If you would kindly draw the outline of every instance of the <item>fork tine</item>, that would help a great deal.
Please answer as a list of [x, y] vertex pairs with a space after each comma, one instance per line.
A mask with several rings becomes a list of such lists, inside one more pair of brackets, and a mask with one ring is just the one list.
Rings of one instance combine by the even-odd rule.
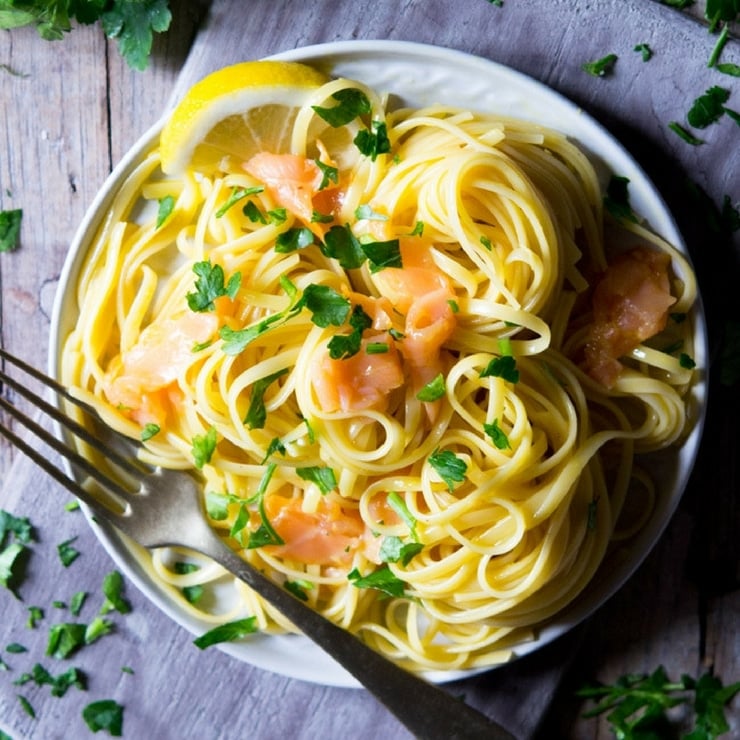
[[[118, 483], [81, 455], [61, 442], [49, 431], [21, 411], [6, 399], [0, 396], [0, 406], [42, 441], [79, 468], [101, 485], [121, 509], [125, 509], [127, 498], [131, 494]], [[4, 425], [0, 425], [1, 433], [69, 490], [87, 503], [92, 499], [98, 501], [91, 494], [60, 470], [47, 458]], [[105, 508], [112, 514], [116, 513], [113, 509]]]
[[[142, 474], [142, 468], [135, 465], [132, 460], [121, 455], [113, 448], [105, 445], [82, 425], [62, 412], [55, 406], [31, 391], [18, 381], [0, 370], [0, 381], [13, 389], [39, 408], [51, 418], [101, 453], [105, 455], [107, 459], [123, 470], [134, 476]], [[89, 416], [97, 418], [96, 412], [89, 405], [72, 395], [67, 388], [30, 365], [0, 348], [0, 358], [4, 359], [14, 365], [70, 402]]]
[[[97, 497], [89, 492], [80, 484], [68, 476], [47, 457], [33, 447], [21, 437], [9, 429], [4, 424], [0, 424], [0, 433], [17, 448], [72, 494], [84, 502], [93, 513], [120, 526], [125, 520], [125, 508], [120, 512], [105, 504]], [[36, 434], [39, 429], [42, 433], [41, 438], [46, 437], [49, 433], [30, 419], [22, 414], [4, 399], [0, 396], [0, 405], [8, 411], [19, 421]], [[105, 486], [109, 486], [111, 482], [106, 480]]]

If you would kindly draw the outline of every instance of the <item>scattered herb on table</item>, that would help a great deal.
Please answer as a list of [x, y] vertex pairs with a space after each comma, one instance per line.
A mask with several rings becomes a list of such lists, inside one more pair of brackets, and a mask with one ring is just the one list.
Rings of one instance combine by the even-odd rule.
[[256, 632], [258, 628], [255, 616], [236, 620], [215, 627], [194, 640], [193, 642], [199, 649], [203, 649], [219, 643], [235, 641]]
[[21, 209], [12, 209], [14, 210], [0, 211], [0, 252], [6, 252], [15, 250], [18, 245], [23, 212]]
[[690, 734], [683, 736], [692, 740], [713, 740], [730, 729], [723, 710], [740, 690], [740, 681], [725, 687], [717, 677], [707, 673], [697, 679], [684, 674], [679, 681], [671, 681], [662, 665], [651, 674], [632, 674], [621, 677], [612, 685], [595, 684], [584, 687], [577, 692], [578, 696], [593, 700], [597, 705], [582, 716], [589, 718], [608, 712], [606, 718], [616, 736], [624, 740], [639, 740], [645, 738], [673, 737], [676, 732], [667, 713], [669, 709], [683, 705], [693, 707], [694, 725]]
[[105, 730], [112, 736], [118, 737], [122, 735], [123, 729], [123, 715], [124, 707], [119, 704], [114, 700], [110, 699], [105, 699], [90, 703], [82, 710], [82, 716], [88, 727], [92, 732], [96, 732], [100, 730]]
[[582, 65], [582, 69], [589, 74], [600, 77], [606, 76], [612, 73], [619, 57], [615, 54], [611, 53], [604, 56], [596, 60], [587, 62]]

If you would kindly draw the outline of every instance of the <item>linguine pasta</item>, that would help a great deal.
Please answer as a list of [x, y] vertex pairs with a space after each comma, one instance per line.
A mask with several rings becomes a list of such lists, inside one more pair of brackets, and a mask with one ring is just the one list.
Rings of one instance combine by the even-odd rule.
[[[308, 104], [294, 118], [290, 159], [269, 151], [245, 163], [226, 157], [211, 171], [187, 171], [182, 178], [163, 177], [156, 148], [142, 160], [118, 192], [90, 250], [77, 285], [79, 317], [63, 348], [61, 380], [98, 408], [108, 424], [145, 442], [146, 461], [168, 467], [199, 469], [205, 511], [231, 547], [317, 609], [393, 659], [415, 670], [476, 668], [500, 662], [588, 585], [614, 542], [634, 535], [649, 516], [657, 496], [643, 456], [681, 442], [691, 423], [686, 399], [692, 381], [691, 310], [697, 295], [693, 272], [680, 252], [636, 221], [609, 222], [602, 210], [603, 185], [586, 155], [565, 136], [532, 123], [446, 107], [388, 110], [379, 95], [350, 80], [334, 80], [316, 91], [311, 104], [330, 108], [345, 90], [361, 90], [372, 110], [334, 129]], [[660, 309], [666, 324], [613, 359], [619, 366], [606, 382], [588, 352], [600, 342], [597, 286], [620, 253], [635, 271], [658, 254], [671, 296]], [[195, 615], [213, 624], [252, 615], [262, 631], [293, 629], [245, 586], [194, 554], [167, 549], [141, 554], [142, 565]], [[363, 153], [352, 142], [359, 131], [378, 149]], [[213, 594], [226, 584], [234, 593], [227, 606]]]

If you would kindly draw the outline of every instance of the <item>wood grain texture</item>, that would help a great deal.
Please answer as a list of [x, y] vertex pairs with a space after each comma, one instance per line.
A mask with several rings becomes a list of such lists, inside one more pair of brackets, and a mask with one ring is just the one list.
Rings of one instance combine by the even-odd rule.
[[[716, 254], [731, 247], [707, 232], [684, 182], [697, 182], [717, 204], [726, 195], [740, 199], [738, 129], [728, 120], [701, 133], [708, 143], [693, 149], [666, 128], [669, 120], [683, 121], [690, 101], [714, 83], [732, 89], [732, 101], [740, 97], [739, 83], [705, 67], [715, 41], [696, 20], [650, 0], [534, 0], [495, 7], [482, 0], [311, 0], [217, 0], [196, 36], [205, 3], [177, 3], [173, 31], [155, 42], [152, 66], [144, 74], [130, 71], [96, 28], [77, 28], [61, 45], [40, 41], [32, 29], [0, 34], [0, 63], [28, 76], [0, 75], [3, 134], [0, 150], [0, 208], [24, 207], [21, 250], [0, 256], [0, 328], [3, 346], [43, 367], [54, 291], [68, 242], [111, 166], [192, 82], [218, 66], [309, 44], [356, 38], [385, 38], [418, 41], [465, 50], [508, 65], [556, 88], [603, 122], [637, 158], [658, 185], [684, 233], [698, 267], [716, 348], [723, 316], [736, 298], [728, 286], [735, 275]], [[127, 594], [135, 608], [129, 616], [112, 615], [116, 630], [69, 661], [56, 662], [44, 656], [48, 626], [71, 617], [49, 605], [82, 589], [90, 593], [80, 619], [91, 620], [101, 603], [100, 584], [113, 565], [80, 515], [63, 511], [64, 496], [31, 464], [0, 446], [4, 475], [0, 507], [33, 519], [38, 534], [18, 601], [0, 588], [0, 656], [13, 670], [0, 674], [0, 727], [14, 738], [63, 738], [88, 736], [79, 712], [88, 701], [111, 697], [126, 705], [124, 737], [233, 739], [240, 738], [405, 738], [409, 735], [364, 692], [320, 687], [269, 674], [242, 664], [214, 650], [198, 651], [187, 634], [130, 587]], [[573, 689], [589, 678], [612, 680], [625, 672], [650, 671], [662, 662], [673, 676], [711, 666], [730, 681], [740, 678], [738, 568], [737, 393], [715, 387], [703, 454], [687, 496], [660, 543], [632, 580], [583, 628], [538, 654], [508, 667], [450, 687], [524, 737], [610, 738], [605, 722], [581, 721]], [[12, 680], [38, 660], [55, 673], [77, 664], [88, 676], [87, 692], [72, 689], [62, 700], [49, 695], [48, 687], [14, 686]], [[620, 55], [613, 76], [593, 79], [581, 70], [581, 64], [610, 52]], [[82, 554], [67, 570], [60, 565], [55, 545], [71, 537]], [[29, 604], [43, 605], [46, 618], [35, 631], [25, 627]], [[647, 64], [633, 50], [637, 43], [649, 43], [655, 54]], [[26, 716], [16, 695], [27, 696], [37, 711], [36, 720]], [[11, 656], [2, 649], [11, 642], [22, 642], [30, 652]], [[724, 58], [740, 62], [738, 42], [730, 42]], [[732, 710], [733, 732], [740, 733], [738, 711]]]

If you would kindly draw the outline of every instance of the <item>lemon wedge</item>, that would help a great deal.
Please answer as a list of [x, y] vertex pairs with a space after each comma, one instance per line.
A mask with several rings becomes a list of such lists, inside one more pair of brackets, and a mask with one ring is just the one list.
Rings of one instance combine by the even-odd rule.
[[292, 126], [298, 111], [316, 89], [327, 82], [329, 78], [313, 68], [299, 63], [264, 60], [238, 63], [215, 71], [191, 87], [167, 120], [160, 135], [161, 171], [170, 176], [180, 175], [189, 167], [202, 171], [213, 171], [226, 155], [243, 161], [260, 151], [289, 152]]

